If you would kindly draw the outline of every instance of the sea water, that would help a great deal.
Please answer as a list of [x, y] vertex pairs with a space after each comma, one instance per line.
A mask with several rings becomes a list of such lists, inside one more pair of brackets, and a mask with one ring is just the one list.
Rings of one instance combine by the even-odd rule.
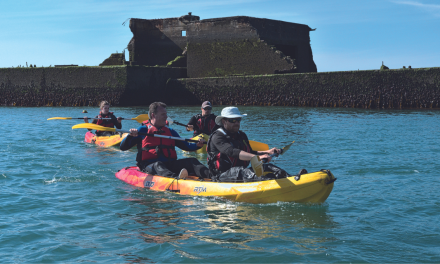
[[[290, 150], [275, 160], [275, 164], [294, 175], [304, 168], [311, 172], [329, 168], [337, 178], [332, 192], [324, 204], [316, 205], [295, 203], [253, 204], [233, 202], [211, 197], [193, 197], [141, 189], [129, 185], [114, 177], [119, 169], [135, 164], [136, 149], [122, 152], [117, 147], [105, 148], [83, 142], [85, 129], [71, 130], [72, 126], [83, 120], [45, 120], [50, 117], [71, 117], [96, 116], [99, 108], [55, 107], [0, 107], [3, 122], [0, 132], [0, 261], [19, 263], [82, 262], [118, 263], [183, 262], [402, 262], [440, 262], [440, 204], [439, 199], [440, 111], [375, 110], [323, 108], [255, 107], [239, 107], [240, 111], [249, 115], [242, 120], [241, 129], [247, 133], [250, 139], [266, 143], [271, 147], [282, 147], [295, 140]], [[174, 120], [185, 124], [201, 107], [168, 107], [168, 114]], [[117, 116], [131, 118], [148, 112], [146, 107], [111, 107]], [[123, 120], [123, 129], [135, 128], [140, 125], [135, 121]], [[192, 133], [179, 126], [173, 125], [182, 137], [191, 137]], [[222, 107], [215, 106], [212, 113], [220, 114]], [[206, 156], [191, 155], [198, 158], [206, 165]], [[178, 151], [179, 158], [187, 157], [185, 153]], [[82, 114], [84, 108], [90, 114]]]

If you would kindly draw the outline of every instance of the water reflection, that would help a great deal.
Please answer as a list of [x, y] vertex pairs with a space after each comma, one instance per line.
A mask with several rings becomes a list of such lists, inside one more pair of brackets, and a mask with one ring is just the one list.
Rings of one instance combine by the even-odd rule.
[[[182, 253], [175, 252], [175, 254], [192, 258], [197, 258], [206, 253], [200, 252], [188, 245], [208, 246], [219, 250], [223, 248], [268, 252], [272, 252], [303, 255], [324, 251], [326, 242], [335, 240], [331, 231], [339, 225], [332, 218], [326, 205], [307, 205], [291, 203], [282, 203], [263, 205], [257, 205], [231, 202], [216, 198], [195, 198], [143, 190], [138, 193], [144, 197], [132, 197], [127, 199], [139, 210], [133, 215], [120, 215], [132, 219], [143, 226], [136, 231], [146, 243], [162, 244], [167, 243], [171, 244]], [[184, 248], [179, 245], [185, 244]]]

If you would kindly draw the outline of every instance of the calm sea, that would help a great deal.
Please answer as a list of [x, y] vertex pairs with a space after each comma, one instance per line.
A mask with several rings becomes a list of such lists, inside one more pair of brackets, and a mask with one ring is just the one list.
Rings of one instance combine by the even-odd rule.
[[[124, 167], [135, 164], [136, 150], [123, 152], [116, 148], [105, 149], [83, 142], [85, 130], [72, 130], [71, 126], [82, 120], [45, 120], [51, 116], [83, 117], [82, 108], [68, 107], [38, 108], [0, 107], [0, 112], [4, 119], [0, 132], [0, 263], [98, 262], [103, 263], [200, 262], [382, 262], [440, 262], [440, 204], [439, 200], [440, 146], [440, 111], [408, 111], [267, 107], [239, 107], [242, 113], [248, 113], [241, 127], [252, 140], [268, 143], [272, 147], [282, 147], [294, 140], [296, 141], [289, 151], [274, 162], [293, 174], [304, 168], [310, 172], [329, 168], [337, 178], [333, 191], [325, 203], [320, 205], [308, 205], [293, 203], [259, 204], [236, 203], [215, 198], [196, 198], [135, 188], [115, 178], [115, 172]], [[185, 124], [200, 107], [168, 107], [169, 117]], [[147, 109], [139, 107], [122, 108], [112, 107], [116, 115], [128, 118], [147, 113]], [[139, 127], [137, 121], [123, 121], [123, 128]], [[184, 138], [192, 135], [182, 127], [173, 126]], [[89, 116], [97, 115], [99, 109], [88, 107]], [[212, 111], [218, 115], [222, 108], [217, 106]], [[186, 157], [179, 151], [179, 158]]]

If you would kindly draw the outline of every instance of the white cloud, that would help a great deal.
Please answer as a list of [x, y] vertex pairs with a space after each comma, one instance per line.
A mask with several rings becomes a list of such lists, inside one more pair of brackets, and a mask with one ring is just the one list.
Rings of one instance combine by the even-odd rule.
[[414, 1], [409, 1], [395, 0], [391, 0], [391, 2], [396, 4], [412, 6], [420, 8], [426, 11], [434, 13], [435, 16], [440, 16], [440, 4], [428, 4], [420, 2]]

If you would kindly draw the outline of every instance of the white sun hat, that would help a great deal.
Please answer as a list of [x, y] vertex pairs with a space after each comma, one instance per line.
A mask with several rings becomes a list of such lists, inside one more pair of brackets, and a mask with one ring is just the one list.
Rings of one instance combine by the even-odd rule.
[[222, 125], [221, 120], [224, 118], [240, 118], [248, 115], [246, 114], [240, 114], [240, 112], [237, 107], [226, 107], [222, 109], [221, 114], [215, 118], [215, 123], [218, 125]]

